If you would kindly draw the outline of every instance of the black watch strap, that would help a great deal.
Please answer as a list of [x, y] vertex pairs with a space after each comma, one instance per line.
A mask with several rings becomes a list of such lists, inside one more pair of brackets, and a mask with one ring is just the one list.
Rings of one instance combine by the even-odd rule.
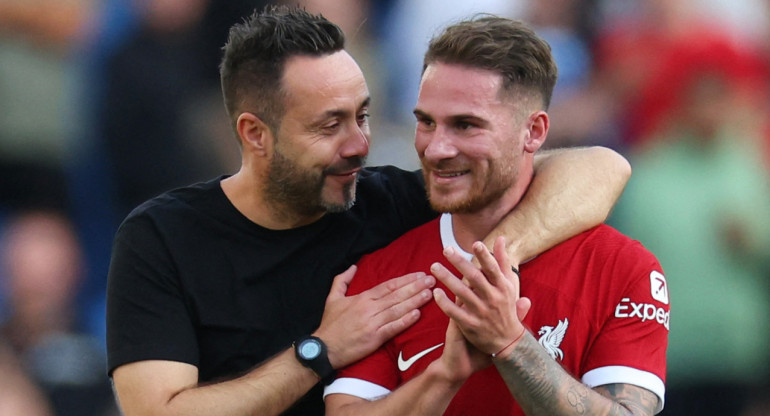
[[[313, 336], [303, 336], [293, 343], [296, 358], [302, 365], [312, 370], [320, 377], [323, 384], [328, 385], [332, 383], [336, 376], [336, 372], [329, 361], [327, 347], [320, 338]], [[308, 350], [312, 354], [305, 354]]]

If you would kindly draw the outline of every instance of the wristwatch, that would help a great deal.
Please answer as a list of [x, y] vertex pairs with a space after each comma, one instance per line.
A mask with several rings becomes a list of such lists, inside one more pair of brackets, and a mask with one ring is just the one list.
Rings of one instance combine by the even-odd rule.
[[303, 336], [293, 343], [295, 350], [295, 355], [298, 361], [304, 366], [314, 371], [325, 385], [329, 385], [336, 378], [336, 372], [333, 368], [328, 358], [327, 352], [327, 348], [323, 341], [317, 337], [313, 336]]

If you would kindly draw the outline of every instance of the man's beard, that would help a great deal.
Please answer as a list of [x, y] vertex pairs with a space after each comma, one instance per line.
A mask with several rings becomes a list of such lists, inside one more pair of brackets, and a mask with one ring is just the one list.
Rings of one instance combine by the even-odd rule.
[[516, 178], [518, 174], [518, 169], [513, 166], [502, 167], [502, 168], [491, 165], [487, 177], [480, 181], [475, 180], [472, 188], [461, 198], [457, 198], [445, 202], [433, 197], [431, 194], [430, 180], [428, 171], [423, 163], [424, 181], [426, 185], [426, 190], [432, 209], [438, 212], [465, 214], [470, 214], [475, 213], [490, 205], [501, 197], [516, 182]]
[[355, 181], [344, 186], [343, 193], [343, 203], [324, 200], [323, 192], [326, 175], [337, 174], [362, 166], [365, 162], [365, 158], [355, 157], [347, 159], [336, 165], [329, 166], [319, 173], [298, 166], [295, 162], [276, 150], [270, 164], [265, 191], [267, 200], [272, 202], [283, 209], [288, 209], [293, 213], [302, 216], [311, 216], [326, 212], [343, 212], [351, 208], [355, 201]]

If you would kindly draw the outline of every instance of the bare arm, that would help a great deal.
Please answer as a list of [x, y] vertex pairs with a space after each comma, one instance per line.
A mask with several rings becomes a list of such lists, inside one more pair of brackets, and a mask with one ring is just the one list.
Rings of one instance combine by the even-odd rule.
[[453, 381], [443, 374], [439, 374], [439, 370], [434, 361], [423, 373], [402, 385], [385, 397], [380, 399], [371, 401], [351, 395], [338, 393], [325, 396], [326, 416], [352, 416], [365, 415], [370, 416], [411, 415], [420, 416], [441, 415], [447, 408], [451, 400], [463, 384], [464, 380]]
[[[113, 373], [114, 384], [119, 403], [126, 416], [189, 416], [204, 415], [208, 416], [275, 415], [284, 411], [305, 394], [319, 381], [319, 377], [296, 360], [293, 349], [289, 348], [243, 376], [227, 381], [204, 385], [198, 384], [198, 369], [193, 365], [169, 361], [142, 361], [120, 366]], [[334, 368], [343, 367], [371, 353], [385, 341], [412, 324], [419, 318], [419, 307], [430, 299], [430, 288], [436, 280], [422, 273], [413, 273], [386, 282], [356, 296], [346, 297], [345, 293], [356, 269], [352, 267], [336, 278], [326, 303], [322, 324], [314, 334], [326, 342], [329, 352], [329, 358]]]
[[527, 415], [620, 415], [633, 416], [653, 415], [659, 399], [654, 393], [643, 388], [627, 384], [614, 384], [602, 386], [591, 389], [570, 375], [543, 349], [528, 331], [518, 344], [510, 352], [507, 356], [493, 360], [499, 372], [511, 392]]
[[505, 252], [503, 238], [497, 240], [494, 249], [494, 257], [482, 243], [475, 243], [473, 249], [481, 264], [480, 270], [455, 251], [445, 250], [445, 255], [462, 274], [468, 285], [463, 283], [447, 269], [438, 264], [430, 271], [455, 294], [462, 305], [451, 302], [443, 291], [436, 289], [435, 294], [438, 305], [456, 324], [468, 341], [485, 354], [497, 353], [493, 361], [511, 393], [527, 415], [653, 415], [658, 403], [657, 395], [645, 389], [627, 384], [614, 384], [591, 389], [567, 373], [540, 345], [522, 324], [522, 302], [529, 304], [529, 300], [519, 297], [518, 277], [510, 271], [510, 264]]
[[378, 400], [371, 401], [351, 395], [337, 393], [326, 396], [326, 415], [331, 416], [351, 416], [364, 414], [368, 416], [407, 415], [418, 415], [423, 416], [443, 414], [454, 396], [469, 376], [474, 372], [492, 364], [490, 358], [472, 349], [454, 323], [450, 322], [447, 330], [442, 356], [430, 364], [425, 371], [402, 385], [385, 397]]
[[630, 165], [625, 158], [611, 149], [596, 146], [591, 147], [549, 150], [538, 152], [535, 157], [535, 176], [526, 194], [513, 211], [509, 213], [483, 242], [491, 249], [497, 236], [506, 236], [508, 252], [513, 264], [517, 265], [530, 258], [577, 234], [603, 222], [620, 196], [631, 174]]
[[[621, 415], [632, 416], [653, 415], [658, 402], [657, 396], [648, 390], [628, 384], [614, 384], [589, 388], [571, 376], [554, 360], [546, 352], [528, 332], [507, 357], [493, 360], [498, 370], [515, 399], [528, 415]], [[404, 415], [441, 415], [469, 375], [488, 364], [489, 356], [482, 353], [470, 345], [454, 344], [453, 352], [449, 352], [453, 337], [450, 333], [456, 325], [451, 321], [447, 336], [447, 345], [440, 360], [435, 361], [421, 374], [382, 399], [371, 402], [357, 397], [343, 394], [333, 394], [326, 397], [327, 416], [349, 416], [365, 414], [369, 416]], [[464, 341], [460, 333], [459, 341]]]

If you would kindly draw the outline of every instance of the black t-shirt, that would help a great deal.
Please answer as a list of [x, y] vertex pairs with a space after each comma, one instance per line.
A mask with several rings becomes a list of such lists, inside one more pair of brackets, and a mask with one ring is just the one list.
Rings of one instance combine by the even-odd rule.
[[[360, 174], [355, 205], [347, 212], [330, 214], [307, 226], [281, 231], [265, 229], [248, 220], [230, 203], [219, 185], [222, 178], [165, 193], [141, 205], [126, 218], [116, 234], [109, 273], [107, 296], [107, 327], [108, 369], [110, 373], [119, 365], [142, 360], [167, 360], [188, 363], [198, 367], [200, 382], [228, 379], [242, 374], [291, 345], [292, 340], [317, 330], [333, 277], [354, 263], [363, 255], [384, 246], [408, 230], [435, 217], [427, 202], [421, 174], [390, 167], [364, 169]], [[324, 414], [320, 386], [316, 386], [289, 414]]]

